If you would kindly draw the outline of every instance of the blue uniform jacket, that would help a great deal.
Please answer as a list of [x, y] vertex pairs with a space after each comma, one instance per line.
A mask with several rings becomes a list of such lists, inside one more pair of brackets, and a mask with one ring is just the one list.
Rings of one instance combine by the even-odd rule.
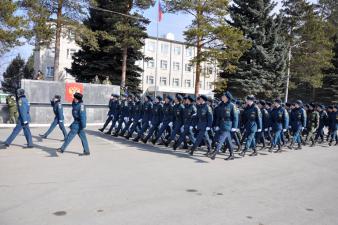
[[51, 106], [52, 104], [54, 115], [55, 113], [55, 117], [59, 122], [63, 122], [64, 118], [63, 109], [63, 107], [60, 101], [56, 101], [58, 102], [51, 101]]
[[73, 102], [72, 105], [72, 115], [74, 119], [73, 123], [71, 124], [71, 128], [79, 128], [80, 130], [86, 128], [86, 112], [84, 104], [82, 102], [78, 102], [78, 103]]
[[184, 120], [184, 108], [185, 108], [183, 104], [176, 104], [173, 109], [174, 113], [174, 123], [177, 124], [183, 124]]
[[164, 114], [163, 113], [163, 105], [160, 103], [155, 103], [153, 106], [153, 110], [152, 121], [151, 121], [154, 126], [158, 125], [162, 122]]
[[281, 107], [278, 108], [275, 108], [271, 111], [270, 116], [270, 121], [272, 129], [276, 131], [277, 130], [282, 130], [287, 128], [288, 126], [288, 115], [285, 114], [287, 113], [285, 109]]
[[328, 126], [331, 131], [333, 130], [337, 130], [338, 122], [338, 113], [336, 112], [329, 112], [328, 115]]
[[143, 112], [142, 121], [144, 122], [148, 121], [148, 122], [152, 120], [152, 116], [153, 104], [151, 101], [148, 101], [144, 103], [143, 106]]
[[30, 108], [30, 104], [25, 96], [21, 96], [18, 101], [18, 108], [19, 116], [18, 118], [21, 123], [22, 124], [29, 123], [31, 120], [29, 112]]
[[166, 104], [164, 104], [163, 109], [164, 116], [163, 121], [163, 123], [168, 123], [173, 121], [174, 119], [173, 105], [170, 103]]
[[210, 127], [211, 129], [213, 122], [213, 113], [211, 107], [206, 103], [202, 105], [199, 105], [197, 108], [197, 128], [198, 130], [202, 130], [206, 128], [206, 127]]
[[290, 116], [290, 122], [293, 129], [296, 129], [302, 127], [306, 127], [306, 122], [307, 120], [305, 110], [302, 108], [296, 108], [292, 110]]
[[272, 126], [270, 123], [271, 121], [269, 111], [268, 113], [267, 109], [263, 108], [261, 109], [260, 109], [262, 116], [262, 129], [266, 129]]
[[119, 112], [120, 111], [119, 115], [120, 119], [123, 119], [125, 117], [129, 117], [129, 111], [128, 102], [127, 100], [123, 100], [123, 102], [122, 100], [120, 104], [120, 108]]
[[232, 128], [237, 128], [238, 122], [238, 113], [236, 113], [236, 107], [233, 103], [229, 102], [225, 103], [222, 102], [219, 106], [217, 112], [217, 119], [216, 126], [218, 126], [219, 127], [221, 131], [231, 131]]
[[188, 126], [192, 126], [194, 123], [195, 118], [197, 114], [197, 109], [195, 105], [193, 104], [189, 104], [191, 105], [186, 105], [183, 112], [184, 121], [184, 125], [190, 127]]
[[252, 106], [248, 106], [244, 109], [243, 116], [243, 120], [245, 128], [248, 132], [255, 132], [258, 130], [262, 129], [262, 116], [259, 108], [254, 104], [250, 105]]
[[132, 108], [133, 112], [133, 120], [136, 121], [140, 120], [142, 117], [142, 108], [143, 106], [141, 101], [137, 101], [134, 105], [133, 110]]

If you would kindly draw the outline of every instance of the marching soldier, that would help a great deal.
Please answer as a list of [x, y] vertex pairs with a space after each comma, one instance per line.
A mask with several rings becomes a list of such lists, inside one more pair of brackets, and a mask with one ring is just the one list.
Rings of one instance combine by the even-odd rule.
[[25, 148], [33, 148], [33, 145], [32, 138], [29, 126], [30, 120], [31, 120], [29, 112], [30, 108], [30, 104], [27, 99], [25, 95], [25, 91], [22, 89], [18, 89], [17, 92], [18, 101], [17, 104], [19, 115], [16, 127], [13, 130], [11, 134], [5, 142], [5, 147], [9, 147], [10, 145], [22, 129], [23, 129], [24, 135], [26, 139], [27, 143], [27, 147]]
[[[130, 127], [133, 123], [133, 119], [138, 115], [135, 114], [139, 114], [141, 112], [140, 107], [141, 102], [140, 101], [139, 97], [137, 98], [132, 94], [131, 93], [128, 97], [128, 105], [127, 109], [128, 111], [128, 116], [124, 118], [124, 121], [125, 125], [123, 129], [121, 127], [121, 131], [119, 134], [120, 136], [124, 136], [124, 134], [128, 131]], [[138, 102], [137, 111], [136, 108], [135, 109], [136, 102]], [[134, 100], [135, 97], [135, 102]]]
[[[137, 131], [137, 127], [139, 126], [140, 122], [139, 122], [142, 118], [143, 106], [141, 101], [141, 97], [137, 95], [136, 97], [135, 95], [135, 101], [136, 101], [134, 106], [132, 115], [131, 119], [132, 125], [128, 132], [126, 137], [124, 138], [128, 139], [132, 136], [135, 131]], [[121, 136], [123, 136], [126, 131], [127, 133], [127, 125], [123, 131]]]
[[281, 105], [281, 100], [277, 98], [274, 102], [274, 110], [273, 108], [270, 114], [270, 123], [272, 128], [273, 136], [272, 140], [271, 141], [271, 146], [268, 152], [272, 152], [275, 147], [278, 146], [278, 150], [275, 152], [281, 152], [282, 138], [282, 132], [285, 132], [288, 126], [288, 116], [286, 111]]
[[334, 140], [336, 142], [335, 145], [338, 145], [338, 138], [337, 134], [338, 126], [338, 111], [337, 113], [338, 106], [333, 106], [329, 107], [330, 110], [328, 114], [328, 125], [330, 133], [329, 141], [329, 145], [332, 146]]
[[324, 128], [327, 124], [328, 116], [327, 112], [323, 109], [326, 108], [322, 105], [318, 105], [317, 108], [318, 113], [319, 111], [319, 126], [316, 133], [315, 141], [318, 141], [319, 137], [321, 139], [319, 143], [322, 143], [324, 140]]
[[9, 121], [12, 125], [13, 124], [17, 123], [18, 115], [17, 103], [16, 102], [15, 96], [11, 95], [9, 95], [6, 99], [7, 107], [8, 105], [9, 117]]
[[134, 142], [138, 142], [141, 138], [143, 138], [145, 133], [151, 126], [152, 115], [153, 105], [153, 101], [152, 97], [148, 95], [147, 97], [146, 95], [145, 101], [143, 105], [142, 114], [142, 118], [138, 121], [142, 123], [142, 126], [140, 132], [139, 130], [137, 137], [133, 139]]
[[55, 117], [52, 123], [46, 133], [42, 135], [40, 134], [39, 136], [46, 139], [53, 130], [55, 129], [56, 125], [59, 125], [59, 127], [63, 134], [64, 138], [64, 140], [67, 136], [67, 132], [65, 128], [64, 123], [63, 107], [61, 103], [61, 96], [57, 95], [55, 95], [54, 99], [51, 100], [51, 106], [53, 107], [53, 111], [55, 115]]
[[109, 124], [109, 123], [115, 119], [116, 112], [118, 109], [118, 104], [119, 104], [118, 100], [119, 96], [114, 94], [112, 94], [109, 101], [109, 112], [107, 114], [107, 118], [105, 123], [103, 127], [99, 129], [97, 129], [101, 132], [103, 132], [105, 129]]
[[319, 127], [320, 119], [320, 117], [318, 111], [316, 111], [316, 107], [313, 103], [309, 105], [308, 116], [307, 131], [308, 131], [307, 136], [305, 142], [310, 141], [311, 141], [311, 146], [312, 148], [315, 144], [315, 133]]
[[155, 99], [155, 101], [153, 107], [153, 113], [152, 117], [151, 124], [152, 125], [149, 131], [147, 136], [144, 138], [142, 140], [143, 143], [147, 143], [150, 138], [155, 134], [156, 135], [160, 126], [161, 122], [162, 124], [164, 114], [163, 113], [163, 107], [162, 100], [163, 100], [161, 96], [157, 96]]
[[67, 147], [76, 135], [80, 137], [82, 144], [84, 152], [83, 155], [90, 155], [90, 153], [88, 143], [84, 129], [86, 128], [86, 114], [85, 107], [83, 103], [83, 95], [80, 93], [75, 93], [74, 95], [74, 99], [72, 105], [72, 113], [74, 120], [70, 127], [70, 131], [67, 136], [64, 143], [61, 147], [61, 148], [57, 149], [58, 152], [63, 153]]
[[303, 108], [302, 107], [303, 104], [301, 100], [297, 100], [295, 103], [295, 107], [291, 112], [290, 119], [292, 132], [293, 134], [293, 139], [289, 147], [289, 149], [293, 149], [294, 142], [298, 144], [297, 150], [298, 150], [302, 149], [302, 145], [301, 134], [305, 127], [306, 127], [306, 123], [307, 119], [306, 118], [306, 114]]
[[120, 106], [120, 110], [118, 122], [118, 126], [115, 131], [113, 135], [113, 136], [118, 137], [120, 130], [122, 130], [122, 126], [127, 124], [129, 119], [129, 108], [130, 106], [128, 104], [127, 95], [125, 94], [122, 95], [122, 100]]

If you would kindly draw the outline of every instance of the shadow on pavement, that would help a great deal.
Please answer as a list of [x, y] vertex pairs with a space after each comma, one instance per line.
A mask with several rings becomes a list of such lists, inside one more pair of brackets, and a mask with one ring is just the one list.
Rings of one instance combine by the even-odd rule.
[[[101, 133], [99, 131], [87, 130], [86, 131], [87, 134], [90, 135], [106, 139], [107, 140], [113, 141], [117, 143], [122, 144], [128, 147], [136, 147], [137, 150], [145, 151], [155, 153], [170, 155], [175, 156], [179, 158], [183, 158], [192, 159], [197, 163], [209, 163], [209, 162], [190, 155], [186, 153], [178, 151], [173, 151], [172, 149], [168, 148], [162, 148], [148, 144], [138, 143], [133, 142], [132, 139], [128, 140], [127, 140], [122, 137], [113, 137], [113, 136]], [[199, 157], [202, 156], [197, 154]]]

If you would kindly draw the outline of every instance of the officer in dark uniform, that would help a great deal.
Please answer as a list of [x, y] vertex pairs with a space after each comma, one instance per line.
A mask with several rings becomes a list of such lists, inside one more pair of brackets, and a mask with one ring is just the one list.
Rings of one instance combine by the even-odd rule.
[[295, 108], [291, 111], [290, 118], [290, 122], [293, 135], [293, 139], [289, 147], [291, 149], [293, 149], [294, 142], [295, 143], [299, 144], [297, 149], [302, 149], [302, 145], [301, 134], [304, 129], [306, 126], [306, 120], [307, 122], [305, 110], [302, 107], [303, 104], [301, 100], [297, 100], [295, 103]]
[[161, 123], [162, 123], [164, 115], [162, 102], [163, 98], [161, 96], [157, 96], [155, 99], [153, 107], [153, 110], [151, 123], [151, 127], [146, 137], [142, 139], [143, 144], [144, 143], [147, 143], [148, 141], [152, 136], [157, 134]]
[[33, 148], [33, 145], [32, 138], [29, 126], [30, 120], [31, 120], [29, 112], [30, 108], [30, 104], [27, 99], [25, 95], [25, 91], [22, 89], [18, 89], [17, 92], [17, 99], [18, 97], [17, 106], [19, 114], [19, 115], [16, 127], [14, 129], [11, 134], [5, 142], [5, 147], [9, 147], [10, 145], [16, 137], [20, 132], [23, 128], [24, 135], [26, 139], [27, 143], [27, 147], [25, 148]]
[[190, 155], [193, 155], [194, 151], [199, 147], [203, 140], [207, 146], [208, 151], [207, 154], [209, 154], [211, 150], [212, 145], [208, 132], [209, 131], [211, 130], [213, 122], [213, 113], [211, 108], [207, 103], [208, 98], [204, 95], [202, 95], [197, 98], [198, 104], [197, 111], [197, 120], [196, 118], [197, 124], [197, 128], [196, 126], [197, 132], [197, 136], [195, 142], [192, 147], [190, 151]]
[[269, 133], [270, 123], [270, 115], [266, 108], [265, 109], [266, 103], [264, 100], [260, 100], [258, 103], [258, 106], [260, 110], [262, 117], [262, 132], [258, 133], [258, 137], [257, 138], [259, 143], [262, 143], [262, 148], [263, 150], [266, 146], [266, 134], [268, 138]]
[[[133, 124], [133, 121], [137, 113], [141, 113], [141, 111], [140, 104], [141, 106], [140, 98], [135, 99], [135, 95], [134, 94], [130, 94], [127, 99], [128, 99], [128, 109], [127, 107], [128, 112], [128, 116], [124, 118], [125, 124], [124, 128], [122, 129], [121, 127], [121, 131], [118, 135], [123, 137], [126, 132], [129, 131], [130, 126]], [[138, 103], [138, 105], [136, 108], [136, 103]]]
[[174, 113], [174, 116], [173, 129], [170, 136], [166, 142], [165, 141], [165, 146], [168, 147], [171, 142], [171, 141], [175, 141], [176, 137], [176, 135], [180, 134], [181, 130], [182, 127], [183, 129], [184, 115], [184, 111], [183, 98], [181, 95], [177, 94], [174, 101], [175, 101], [175, 104], [173, 109]]
[[187, 137], [189, 138], [190, 142], [194, 143], [195, 141], [194, 132], [193, 134], [193, 129], [195, 118], [197, 114], [197, 109], [195, 105], [194, 104], [195, 98], [191, 96], [187, 96], [185, 101], [185, 105], [183, 113], [183, 117], [184, 119], [182, 131], [179, 138], [178, 139], [175, 143], [173, 147], [174, 151], [175, 150], [184, 142], [184, 148], [188, 149], [187, 148]]
[[163, 106], [163, 120], [159, 126], [159, 131], [155, 138], [151, 142], [155, 145], [157, 142], [162, 136], [166, 130], [170, 130], [170, 134], [171, 133], [171, 129], [173, 125], [174, 115], [173, 105], [172, 103], [173, 99], [171, 96], [167, 96], [165, 99], [165, 103]]
[[329, 145], [332, 146], [334, 140], [336, 142], [335, 145], [338, 145], [338, 138], [337, 134], [338, 126], [338, 111], [337, 113], [338, 106], [333, 106], [329, 107], [330, 110], [328, 114], [328, 125], [330, 134], [329, 139]]
[[221, 149], [224, 144], [226, 145], [229, 150], [230, 154], [228, 158], [225, 159], [228, 160], [233, 160], [234, 158], [233, 148], [231, 135], [231, 131], [234, 131], [233, 132], [237, 130], [238, 118], [238, 113], [234, 112], [236, 111], [236, 106], [231, 102], [232, 98], [232, 96], [230, 92], [225, 92], [222, 97], [222, 104], [221, 102], [217, 111], [217, 121], [216, 123], [217, 129], [216, 129], [218, 133], [217, 136], [218, 137], [217, 141], [217, 145], [214, 151], [210, 154], [210, 158], [213, 160], [215, 159], [216, 155]]
[[114, 118], [114, 116], [116, 113], [118, 102], [118, 95], [112, 94], [110, 98], [108, 108], [109, 106], [109, 110], [107, 114], [107, 118], [105, 123], [103, 127], [97, 130], [103, 132], [105, 129]]
[[61, 147], [61, 148], [57, 149], [58, 152], [63, 153], [67, 147], [76, 135], [80, 137], [82, 144], [84, 152], [83, 155], [90, 155], [90, 153], [87, 139], [85, 133], [84, 129], [86, 128], [86, 112], [85, 107], [83, 103], [83, 95], [80, 93], [75, 93], [74, 95], [74, 99], [72, 105], [72, 113], [74, 120], [70, 127], [70, 131], [67, 136], [64, 143]]
[[57, 124], [61, 130], [64, 136], [64, 140], [66, 138], [67, 134], [67, 132], [65, 128], [64, 123], [63, 107], [61, 101], [61, 96], [57, 95], [55, 95], [54, 99], [51, 100], [51, 106], [53, 107], [53, 111], [55, 115], [55, 117], [50, 127], [45, 134], [39, 136], [46, 139], [52, 131], [53, 131]]
[[130, 113], [129, 109], [130, 105], [128, 105], [128, 102], [127, 95], [125, 94], [122, 95], [122, 100], [120, 106], [120, 111], [119, 115], [118, 126], [115, 131], [113, 135], [113, 136], [117, 137], [122, 129], [123, 125], [126, 125], [128, 123], [129, 119], [129, 113]]
[[320, 118], [318, 111], [316, 111], [316, 105], [312, 103], [309, 105], [308, 116], [307, 131], [308, 131], [307, 136], [305, 142], [311, 141], [311, 146], [312, 148], [315, 144], [315, 135], [318, 128], [319, 128]]
[[319, 105], [317, 106], [317, 110], [319, 113], [319, 126], [316, 133], [315, 141], [318, 141], [319, 137], [321, 139], [319, 143], [325, 142], [324, 141], [324, 129], [327, 124], [328, 120], [328, 115], [326, 111], [325, 110], [325, 106], [321, 105]]
[[281, 105], [281, 100], [277, 98], [274, 102], [274, 107], [271, 112], [270, 115], [270, 122], [272, 129], [273, 134], [273, 138], [271, 142], [271, 146], [269, 150], [271, 153], [275, 147], [278, 146], [278, 148], [277, 152], [281, 152], [282, 148], [281, 149], [282, 143], [282, 138], [281, 136], [283, 131], [286, 131], [289, 122], [287, 113]]
[[243, 121], [245, 129], [246, 135], [246, 143], [245, 147], [241, 153], [239, 154], [244, 157], [247, 151], [251, 148], [253, 149], [253, 154], [252, 152], [251, 156], [255, 156], [257, 155], [256, 144], [255, 138], [256, 132], [262, 132], [262, 119], [261, 112], [254, 102], [256, 98], [252, 95], [251, 95], [246, 98], [246, 103], [247, 105], [243, 113]]
[[[137, 127], [138, 127], [141, 121], [142, 117], [143, 109], [143, 105], [141, 101], [141, 97], [138, 95], [136, 95], [135, 98], [136, 101], [134, 106], [131, 121], [132, 121], [132, 125], [129, 130], [125, 138], [128, 139], [132, 136], [135, 131], [137, 131]], [[124, 134], [127, 131], [126, 128], [125, 129], [122, 133]]]
[[238, 101], [235, 101], [236, 106], [235, 111], [235, 113], [237, 117], [238, 118], [237, 123], [234, 127], [238, 127], [237, 128], [235, 131], [231, 131], [232, 138], [234, 139], [236, 146], [237, 144], [237, 148], [236, 150], [237, 152], [241, 151], [241, 141], [240, 143], [241, 137], [241, 129], [240, 131], [241, 126], [241, 122], [242, 112], [243, 112], [242, 107], [241, 109], [242, 104], [240, 100], [236, 100]]
[[[112, 131], [115, 127], [118, 122], [119, 118], [120, 118], [122, 103], [123, 102], [119, 100], [120, 96], [118, 95], [116, 95], [116, 101], [114, 101], [114, 103], [112, 107], [115, 108], [111, 111], [113, 112], [112, 118], [113, 118], [111, 126], [107, 132], [104, 134], [108, 134], [111, 135]], [[122, 99], [125, 97], [121, 97]]]
[[149, 129], [152, 124], [151, 125], [153, 106], [153, 101], [152, 97], [148, 95], [147, 97], [146, 95], [145, 101], [143, 105], [142, 114], [142, 119], [138, 122], [142, 122], [142, 127], [138, 134], [133, 140], [134, 142], [138, 142], [140, 139], [144, 137], [144, 135], [148, 129]]

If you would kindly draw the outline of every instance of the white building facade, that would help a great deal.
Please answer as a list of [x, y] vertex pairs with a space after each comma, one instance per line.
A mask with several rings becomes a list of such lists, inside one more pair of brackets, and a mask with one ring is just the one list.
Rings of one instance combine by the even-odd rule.
[[[150, 37], [145, 40], [145, 44], [142, 50], [145, 56], [152, 59], [148, 61], [140, 61], [136, 62], [138, 66], [142, 68], [144, 72], [142, 74], [140, 87], [144, 94], [147, 93], [165, 96], [164, 95], [179, 93], [186, 94], [194, 94], [195, 80], [195, 67], [191, 64], [191, 60], [196, 56], [196, 47], [187, 47], [183, 42], [175, 41], [172, 34], [168, 34], [165, 38], [158, 38]], [[75, 81], [74, 77], [66, 72], [66, 68], [71, 68], [72, 58], [73, 54], [81, 49], [75, 42], [75, 34], [70, 30], [63, 32], [60, 47], [60, 62], [59, 66], [61, 79], [65, 81]], [[54, 48], [52, 43], [49, 48], [41, 48], [36, 50], [34, 56], [35, 58], [34, 65], [35, 73], [39, 70], [43, 72], [46, 80], [53, 80], [54, 64]], [[202, 74], [200, 78], [200, 94], [204, 94], [209, 96], [213, 96], [214, 84], [217, 78], [219, 72], [216, 64], [202, 64]]]

